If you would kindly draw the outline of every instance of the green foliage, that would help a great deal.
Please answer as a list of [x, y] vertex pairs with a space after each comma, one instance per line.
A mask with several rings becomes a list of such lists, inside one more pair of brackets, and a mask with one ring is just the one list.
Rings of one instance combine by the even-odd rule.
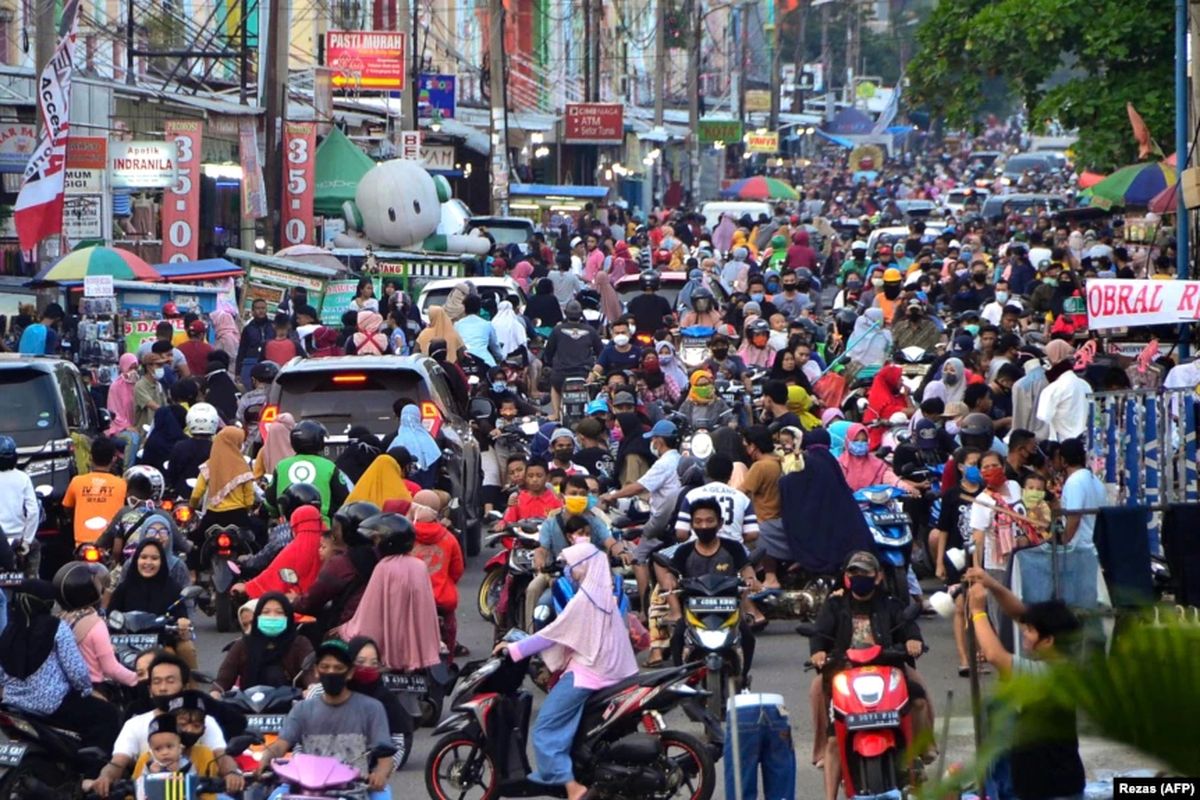
[[1168, 0], [1133, 3], [1115, 0], [942, 0], [917, 32], [918, 49], [908, 71], [911, 83], [910, 100], [927, 105], [954, 127], [978, 127], [986, 100], [985, 81], [1002, 76], [1012, 94], [1025, 105], [1034, 130], [1042, 130], [1049, 120], [1079, 131], [1078, 163], [1104, 171], [1136, 160], [1136, 148], [1125, 111], [1126, 101], [1133, 102], [1159, 142], [1170, 142], [1173, 129], [1173, 4]]

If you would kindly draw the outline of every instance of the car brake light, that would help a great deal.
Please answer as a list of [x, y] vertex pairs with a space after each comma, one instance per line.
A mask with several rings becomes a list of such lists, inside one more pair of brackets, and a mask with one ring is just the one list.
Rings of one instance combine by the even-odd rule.
[[431, 436], [437, 436], [442, 424], [443, 420], [442, 416], [436, 405], [432, 402], [427, 401], [421, 403], [420, 407], [421, 413], [422, 424]]
[[366, 375], [360, 374], [350, 374], [346, 375], [334, 375], [331, 381], [336, 384], [364, 384], [367, 380]]
[[263, 424], [276, 421], [279, 414], [279, 406], [272, 404], [263, 407], [260, 413], [259, 422]]

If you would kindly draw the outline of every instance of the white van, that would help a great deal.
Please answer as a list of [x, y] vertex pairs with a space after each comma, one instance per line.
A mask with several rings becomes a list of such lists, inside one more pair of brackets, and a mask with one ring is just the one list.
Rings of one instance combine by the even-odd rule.
[[747, 214], [756, 222], [759, 215], [764, 214], [769, 217], [773, 216], [773, 207], [771, 203], [764, 201], [711, 201], [703, 204], [701, 209], [706, 225], [710, 231], [716, 227], [722, 214], [732, 215], [735, 220]]

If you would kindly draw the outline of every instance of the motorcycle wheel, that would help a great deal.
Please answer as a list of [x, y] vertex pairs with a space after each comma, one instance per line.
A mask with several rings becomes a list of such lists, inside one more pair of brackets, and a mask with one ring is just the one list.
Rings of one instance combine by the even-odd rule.
[[420, 699], [419, 704], [421, 711], [420, 717], [415, 721], [418, 727], [435, 727], [440, 719], [442, 708], [441, 703], [436, 701], [431, 697], [424, 697]]
[[723, 722], [726, 717], [726, 698], [727, 688], [726, 677], [723, 669], [720, 673], [708, 672], [705, 679], [705, 688], [709, 695], [706, 699], [706, 705], [709, 711], [714, 717]]
[[477, 606], [480, 616], [488, 623], [494, 622], [494, 610], [503, 587], [504, 573], [502, 568], [496, 567], [487, 572], [480, 586], [477, 601]]
[[665, 730], [660, 735], [666, 759], [682, 772], [682, 781], [673, 789], [651, 794], [652, 800], [710, 800], [714, 794], [716, 786], [715, 767], [707, 746], [695, 736], [680, 731]]
[[[73, 775], [61, 765], [34, 756], [25, 758], [17, 769], [8, 771], [0, 780], [0, 800], [26, 800], [27, 798], [44, 796], [72, 800], [83, 796], [80, 784], [81, 776]], [[42, 794], [48, 787], [50, 794]]]
[[425, 779], [428, 795], [435, 800], [494, 800], [498, 795], [498, 773], [490, 755], [483, 749], [480, 742], [460, 733], [451, 734], [437, 742], [431, 750], [425, 766]]
[[231, 632], [237, 628], [236, 610], [228, 592], [215, 592], [213, 599], [213, 614], [218, 632], [223, 633]]
[[873, 795], [880, 795], [894, 790], [897, 786], [892, 752], [888, 751], [875, 758], [863, 759], [859, 760], [859, 781], [856, 787], [860, 794]]

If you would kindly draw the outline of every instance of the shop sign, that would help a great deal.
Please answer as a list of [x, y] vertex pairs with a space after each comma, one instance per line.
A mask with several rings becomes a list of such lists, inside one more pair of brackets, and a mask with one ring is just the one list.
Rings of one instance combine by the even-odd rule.
[[326, 65], [333, 69], [332, 84], [335, 88], [347, 89], [386, 90], [403, 91], [405, 87], [406, 63], [406, 33], [389, 31], [329, 31], [326, 35]]
[[624, 138], [623, 105], [616, 103], [567, 103], [564, 121], [564, 142], [579, 144], [621, 144]]
[[[145, 340], [155, 338], [155, 332], [158, 324], [164, 320], [152, 317], [132, 319], [126, 318], [123, 324], [123, 332], [125, 340], [125, 352], [136, 352]], [[183, 319], [179, 317], [167, 320], [176, 330], [177, 335], [183, 332]]]
[[173, 143], [152, 141], [114, 141], [109, 146], [109, 175], [111, 188], [168, 188], [176, 183], [176, 148]]
[[103, 196], [98, 194], [70, 195], [64, 198], [63, 215], [63, 234], [72, 244], [87, 240], [103, 238], [103, 218], [102, 214]]
[[719, 142], [727, 144], [732, 144], [741, 140], [743, 135], [743, 124], [738, 120], [702, 119], [698, 121], [699, 142], [703, 144], [713, 144]]
[[318, 278], [264, 266], [254, 265], [249, 268], [246, 276], [243, 293], [241, 313], [243, 320], [249, 320], [251, 304], [260, 298], [268, 304], [268, 315], [273, 315], [291, 287], [301, 287], [307, 290], [309, 304], [316, 308], [320, 308], [326, 282]]
[[1086, 301], [1088, 329], [1095, 330], [1193, 322], [1200, 318], [1200, 280], [1108, 279], [1088, 279], [1086, 283]]
[[175, 148], [177, 169], [176, 181], [164, 194], [162, 213], [163, 242], [162, 255], [164, 262], [184, 262], [199, 259], [200, 169], [203, 121], [197, 120], [168, 120], [165, 124], [165, 132], [168, 143]]
[[455, 170], [455, 147], [451, 145], [426, 145], [421, 147], [421, 157], [427, 169], [434, 170]]
[[769, 90], [757, 89], [746, 90], [746, 112], [769, 112], [771, 104], [771, 95]]
[[315, 123], [309, 122], [287, 123], [284, 134], [284, 145], [286, 156], [283, 192], [283, 203], [281, 211], [282, 238], [286, 246], [312, 243], [314, 223], [313, 214], [315, 167]]
[[67, 165], [64, 184], [65, 194], [100, 194], [104, 192], [103, 178], [107, 165], [107, 137], [96, 137], [70, 136], [67, 141]]
[[37, 145], [36, 129], [33, 124], [23, 123], [5, 123], [0, 125], [0, 173], [22, 174], [30, 160]]
[[754, 153], [776, 153], [779, 149], [779, 132], [763, 132], [761, 133], [750, 133], [746, 135], [745, 140], [747, 151]]
[[399, 133], [399, 158], [404, 159], [419, 161], [421, 157], [421, 132], [417, 130], [404, 130]]
[[439, 112], [441, 119], [454, 119], [456, 106], [456, 76], [443, 74], [420, 74], [418, 81], [418, 114], [421, 119], [433, 118], [435, 109]]

